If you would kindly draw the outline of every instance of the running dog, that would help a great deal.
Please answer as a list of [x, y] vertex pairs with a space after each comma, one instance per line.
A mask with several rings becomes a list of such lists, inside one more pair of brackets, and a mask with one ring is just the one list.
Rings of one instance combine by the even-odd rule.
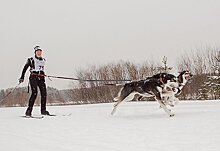
[[126, 100], [132, 100], [134, 97], [134, 95], [139, 94], [140, 96], [147, 97], [153, 97], [157, 100], [160, 105], [169, 116], [175, 116], [171, 112], [165, 105], [163, 102], [161, 94], [166, 85], [169, 83], [169, 85], [173, 85], [173, 83], [177, 83], [177, 79], [174, 75], [165, 73], [159, 73], [161, 74], [157, 74], [144, 80], [136, 81], [125, 84], [119, 92], [117, 97], [113, 99], [118, 102], [114, 105], [114, 108], [111, 114], [113, 115], [116, 111], [117, 108], [120, 103]]
[[164, 110], [170, 117], [174, 116], [174, 114], [170, 112], [172, 111], [166, 107], [167, 104], [171, 104], [178, 99], [174, 96], [177, 94], [182, 90], [182, 88], [186, 83], [191, 75], [188, 75], [189, 73], [185, 71], [182, 71], [178, 77], [177, 77], [171, 74], [163, 73], [157, 74], [144, 80], [136, 81], [125, 84], [119, 92], [117, 97], [113, 100], [117, 101], [112, 112], [111, 111], [112, 116], [116, 111], [117, 108], [120, 103], [126, 100], [132, 100], [136, 94], [137, 94], [143, 97], [154, 97], [156, 101], [160, 104], [160, 107], [164, 109]]
[[164, 104], [168, 105], [172, 107], [174, 107], [175, 104], [178, 104], [179, 100], [176, 96], [177, 96], [181, 93], [184, 86], [192, 79], [193, 75], [187, 70], [185, 71], [180, 72], [178, 76], [177, 77], [177, 82], [176, 84], [168, 85], [170, 84], [165, 85], [164, 90], [163, 88], [162, 94], [164, 102]]

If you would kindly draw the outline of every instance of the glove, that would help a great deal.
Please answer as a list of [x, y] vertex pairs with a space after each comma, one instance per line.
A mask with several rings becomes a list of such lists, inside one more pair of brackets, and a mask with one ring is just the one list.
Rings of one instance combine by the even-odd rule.
[[23, 83], [24, 82], [24, 78], [20, 78], [19, 81], [19, 83]]

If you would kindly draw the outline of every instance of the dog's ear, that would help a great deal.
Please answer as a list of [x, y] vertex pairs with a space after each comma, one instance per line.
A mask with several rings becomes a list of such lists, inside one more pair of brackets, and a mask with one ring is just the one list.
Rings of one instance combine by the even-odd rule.
[[165, 73], [161, 73], [160, 76], [160, 78], [165, 78], [166, 76], [166, 74]]
[[162, 73], [160, 76], [160, 79], [163, 83], [167, 83], [167, 77], [166, 79], [167, 75]]

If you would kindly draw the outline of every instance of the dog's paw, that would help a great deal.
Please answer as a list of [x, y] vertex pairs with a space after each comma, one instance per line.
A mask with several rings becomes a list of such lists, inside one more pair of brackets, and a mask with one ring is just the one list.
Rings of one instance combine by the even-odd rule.
[[119, 97], [115, 97], [114, 100], [116, 103], [119, 99]]
[[111, 113], [112, 117], [115, 113], [115, 110], [113, 109]]

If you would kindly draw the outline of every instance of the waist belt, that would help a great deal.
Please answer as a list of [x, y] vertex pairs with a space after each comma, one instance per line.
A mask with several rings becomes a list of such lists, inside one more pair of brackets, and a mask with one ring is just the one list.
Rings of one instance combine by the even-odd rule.
[[38, 72], [40, 73], [31, 73], [31, 76], [37, 76], [43, 77], [47, 76], [43, 73], [42, 73]]

